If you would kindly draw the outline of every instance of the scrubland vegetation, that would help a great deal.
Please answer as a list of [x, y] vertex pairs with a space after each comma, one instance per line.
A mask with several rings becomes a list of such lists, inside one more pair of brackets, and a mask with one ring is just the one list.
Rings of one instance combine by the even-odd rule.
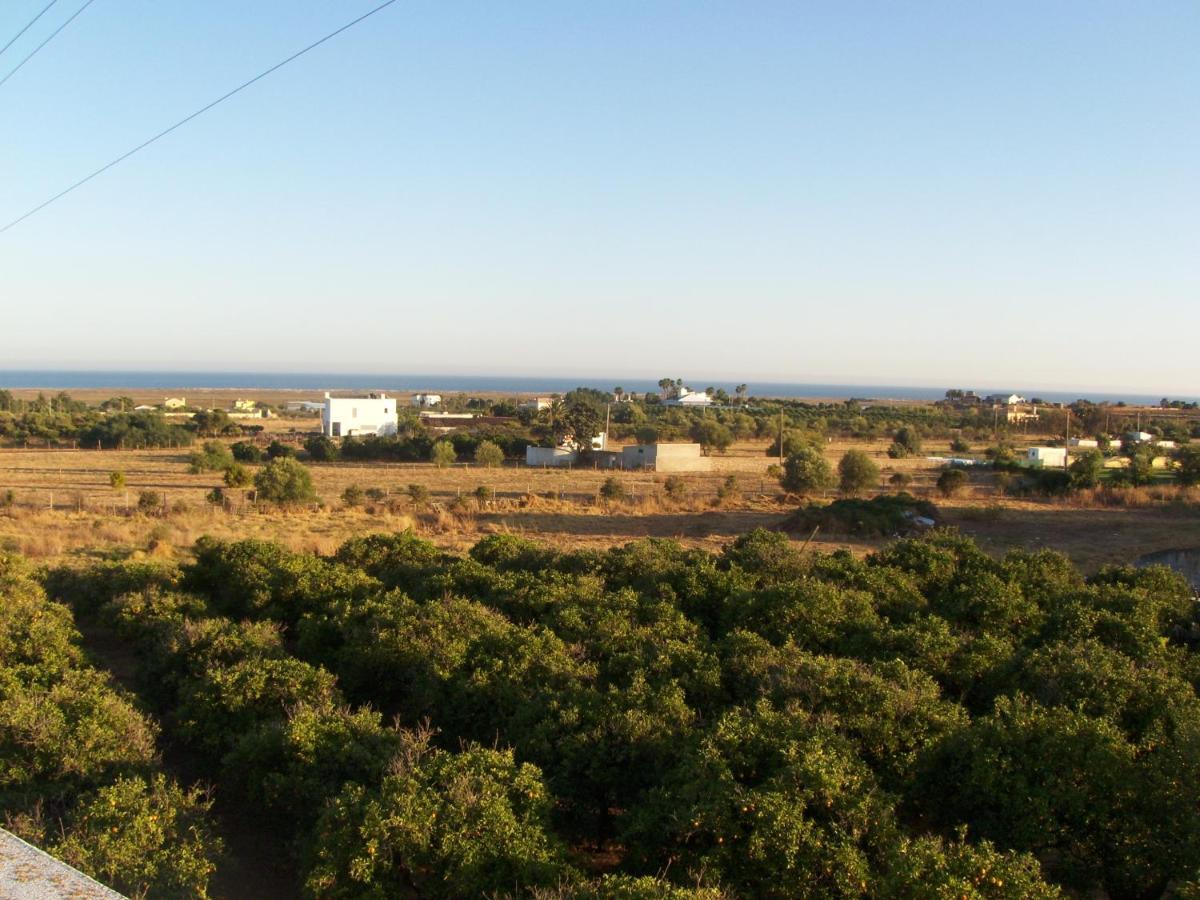
[[277, 842], [289, 865], [288, 890], [315, 897], [490, 896], [695, 897], [1039, 897], [1095, 894], [1131, 899], [1200, 890], [1200, 814], [1194, 788], [1200, 774], [1200, 622], [1191, 588], [1165, 569], [1106, 568], [1086, 580], [1064, 557], [1045, 552], [989, 557], [969, 540], [946, 531], [896, 542], [867, 557], [802, 553], [781, 534], [753, 531], [714, 554], [656, 540], [572, 553], [503, 535], [486, 538], [465, 554], [452, 554], [407, 533], [355, 538], [323, 557], [259, 541], [200, 540], [186, 565], [122, 562], [36, 570], [12, 555], [0, 563], [1, 807], [8, 826], [133, 895], [194, 897], [238, 852], [229, 817]]

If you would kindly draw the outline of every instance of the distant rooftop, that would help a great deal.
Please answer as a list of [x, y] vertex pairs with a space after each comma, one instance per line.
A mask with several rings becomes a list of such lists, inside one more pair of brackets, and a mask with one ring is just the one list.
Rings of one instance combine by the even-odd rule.
[[4, 830], [0, 828], [0, 896], [6, 900], [127, 900], [123, 896]]

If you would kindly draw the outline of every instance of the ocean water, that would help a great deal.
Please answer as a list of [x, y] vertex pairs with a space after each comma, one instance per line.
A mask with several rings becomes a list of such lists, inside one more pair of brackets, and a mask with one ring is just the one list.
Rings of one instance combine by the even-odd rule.
[[[583, 377], [401, 374], [293, 373], [77, 370], [0, 370], [0, 388], [63, 390], [100, 388], [150, 390], [260, 389], [317, 392], [328, 390], [379, 390], [400, 393], [411, 391], [524, 393], [562, 393], [581, 386], [610, 392], [616, 385], [638, 394], [658, 390], [657, 380]], [[855, 384], [748, 382], [750, 396], [791, 398], [816, 397], [874, 399], [933, 400], [943, 398], [946, 387]], [[1035, 386], [995, 387], [973, 387], [979, 395], [1014, 392], [1055, 402], [1071, 402], [1077, 399], [1154, 405], [1164, 396], [1129, 393], [1041, 390]], [[694, 389], [701, 390], [711, 385], [734, 393], [734, 382], [700, 378], [687, 381]]]

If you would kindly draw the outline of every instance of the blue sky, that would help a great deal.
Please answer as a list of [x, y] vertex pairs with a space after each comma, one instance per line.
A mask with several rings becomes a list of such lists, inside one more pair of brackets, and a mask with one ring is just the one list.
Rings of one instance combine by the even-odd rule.
[[[664, 372], [748, 380], [1105, 388], [1200, 395], [1196, 340], [1200, 309], [1200, 5], [1189, 2], [657, 3], [516, 3], [401, 2], [279, 72], [0, 237], [0, 309], [4, 314], [4, 367], [100, 367], [657, 376]], [[355, 2], [98, 0], [0, 90], [0, 219], [8, 221], [121, 152], [375, 4]], [[0, 60], [3, 74], [83, 0], [63, 0]], [[0, 45], [29, 20], [45, 0], [10, 0], [0, 7]]]

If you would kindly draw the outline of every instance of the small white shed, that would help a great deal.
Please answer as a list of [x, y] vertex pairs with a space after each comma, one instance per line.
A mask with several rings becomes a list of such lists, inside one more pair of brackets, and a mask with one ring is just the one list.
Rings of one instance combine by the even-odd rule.
[[1067, 459], [1067, 448], [1053, 447], [1030, 447], [1027, 452], [1027, 461], [1032, 464], [1047, 467], [1065, 467]]

